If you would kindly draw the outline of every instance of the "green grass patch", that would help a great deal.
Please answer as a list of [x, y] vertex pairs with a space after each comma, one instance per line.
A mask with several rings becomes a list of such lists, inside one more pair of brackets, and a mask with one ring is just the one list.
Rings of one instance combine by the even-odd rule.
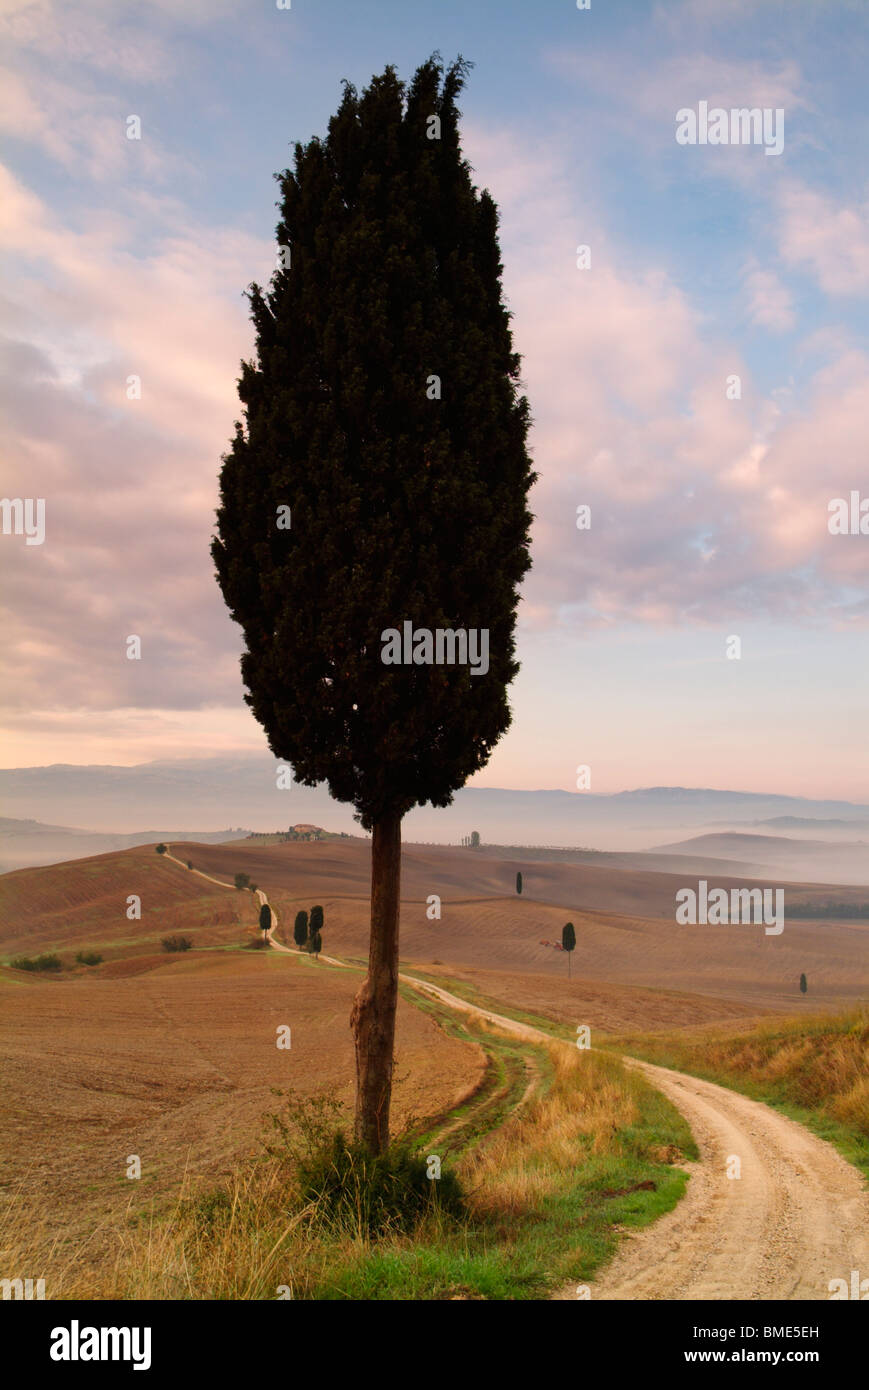
[[[392, 1235], [374, 1245], [347, 1250], [298, 1296], [328, 1300], [524, 1300], [544, 1298], [562, 1285], [587, 1283], [616, 1250], [620, 1230], [644, 1226], [672, 1208], [683, 1194], [688, 1175], [666, 1158], [697, 1157], [689, 1127], [672, 1105], [640, 1078], [627, 1072], [612, 1058], [584, 1056], [575, 1099], [578, 1105], [590, 1094], [619, 1091], [616, 1104], [628, 1102], [632, 1119], [607, 1137], [608, 1151], [596, 1152], [602, 1136], [595, 1128], [575, 1139], [571, 1162], [556, 1162], [566, 1138], [559, 1132], [554, 1156], [546, 1130], [547, 1101], [538, 1102], [514, 1148], [503, 1113], [496, 1132], [489, 1131], [488, 1143], [498, 1146], [487, 1165], [466, 1151], [457, 1172], [472, 1198], [472, 1215], [464, 1222], [424, 1222], [412, 1237]], [[560, 1132], [565, 1104], [569, 1115], [570, 1081], [549, 1078]], [[485, 1156], [487, 1137], [478, 1133], [476, 1141]], [[496, 1187], [489, 1201], [484, 1185], [492, 1180]], [[511, 1164], [516, 1172], [516, 1190], [512, 1190]], [[505, 1175], [498, 1191], [498, 1173]]]

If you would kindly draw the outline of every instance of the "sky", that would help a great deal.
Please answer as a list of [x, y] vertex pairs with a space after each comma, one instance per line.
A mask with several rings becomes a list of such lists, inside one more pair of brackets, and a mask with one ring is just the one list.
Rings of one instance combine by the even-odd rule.
[[[275, 173], [292, 163], [292, 143], [323, 133], [347, 78], [360, 88], [391, 62], [404, 79], [434, 51], [475, 63], [461, 100], [463, 152], [500, 209], [504, 289], [534, 422], [533, 567], [522, 587], [512, 725], [475, 785], [575, 789], [580, 765], [595, 792], [647, 785], [706, 786], [869, 801], [867, 535], [830, 534], [830, 501], [869, 496], [867, 460], [869, 241], [869, 14], [863, 1], [593, 0], [586, 11], [565, 0], [410, 3], [406, 0], [293, 0], [290, 10], [262, 0], [0, 0], [0, 245], [6, 270], [0, 294], [4, 442], [0, 497], [45, 499], [45, 540], [0, 534], [3, 678], [0, 700], [0, 766], [115, 763], [265, 749], [265, 737], [242, 701], [240, 633], [227, 616], [209, 557], [220, 460], [240, 412], [234, 383], [254, 344], [243, 289], [274, 269]], [[783, 146], [677, 142], [678, 113], [702, 104], [777, 111]], [[127, 660], [128, 635], [141, 636], [142, 659]], [[579, 506], [591, 508], [589, 529], [576, 527]], [[128, 399], [129, 377], [140, 378], [141, 399]]]

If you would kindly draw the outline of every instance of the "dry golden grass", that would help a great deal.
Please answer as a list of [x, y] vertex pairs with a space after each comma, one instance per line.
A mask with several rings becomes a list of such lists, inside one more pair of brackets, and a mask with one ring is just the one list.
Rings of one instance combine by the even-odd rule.
[[765, 1093], [848, 1126], [864, 1138], [869, 1137], [869, 1011], [860, 1006], [845, 1013], [828, 1012], [766, 1019], [749, 1033], [729, 1034], [720, 1029], [691, 1033], [619, 1038], [617, 1043], [650, 1059], [717, 1079], [733, 1078], [744, 1084], [755, 1094]]
[[529, 1210], [560, 1186], [565, 1168], [575, 1167], [579, 1153], [602, 1155], [620, 1150], [618, 1131], [636, 1121], [637, 1105], [631, 1077], [620, 1068], [611, 1070], [600, 1057], [589, 1067], [587, 1054], [555, 1042], [546, 1047], [553, 1073], [549, 1090], [534, 1097], [461, 1166], [461, 1174], [469, 1190], [471, 1209], [476, 1216], [509, 1215]]
[[35, 1224], [32, 1211], [13, 1194], [6, 1204], [0, 1224], [0, 1251], [4, 1269], [39, 1272], [31, 1277], [46, 1277], [46, 1295], [52, 1299], [230, 1299], [277, 1298], [280, 1284], [293, 1286], [294, 1270], [306, 1270], [305, 1286], [326, 1256], [311, 1220], [312, 1207], [293, 1207], [285, 1172], [276, 1164], [253, 1164], [239, 1168], [219, 1191], [224, 1200], [210, 1212], [209, 1201], [197, 1195], [196, 1184], [188, 1176], [171, 1211], [135, 1211], [131, 1202], [123, 1220], [96, 1227], [85, 1240], [71, 1243], [58, 1236], [47, 1213]]

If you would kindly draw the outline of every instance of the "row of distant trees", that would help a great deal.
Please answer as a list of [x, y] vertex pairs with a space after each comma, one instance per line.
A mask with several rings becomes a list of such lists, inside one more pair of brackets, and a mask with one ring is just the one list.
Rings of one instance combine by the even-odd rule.
[[318, 956], [322, 948], [322, 933], [324, 926], [324, 911], [322, 906], [316, 905], [311, 908], [310, 915], [303, 910], [297, 912], [294, 925], [293, 936], [297, 948]]

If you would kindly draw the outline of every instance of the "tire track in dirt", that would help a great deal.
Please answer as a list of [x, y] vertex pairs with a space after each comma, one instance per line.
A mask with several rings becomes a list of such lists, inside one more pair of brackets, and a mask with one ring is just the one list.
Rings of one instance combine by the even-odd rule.
[[[689, 1122], [700, 1152], [699, 1162], [683, 1164], [690, 1174], [687, 1192], [674, 1210], [641, 1230], [626, 1234], [613, 1260], [590, 1287], [592, 1297], [614, 1300], [828, 1300], [832, 1278], [850, 1279], [852, 1269], [869, 1277], [869, 1191], [859, 1171], [845, 1160], [833, 1146], [770, 1107], [721, 1086], [625, 1056], [622, 1062], [640, 1072], [671, 1100]], [[457, 1009], [472, 1014], [528, 1041], [553, 1041], [545, 1032], [473, 1005], [437, 986], [402, 975], [405, 982]], [[741, 1177], [728, 1178], [728, 1165], [738, 1158]], [[576, 1298], [575, 1284], [555, 1295], [560, 1299]]]
[[[829, 1300], [831, 1280], [869, 1269], [869, 1192], [860, 1172], [843, 1158], [834, 1147], [799, 1124], [762, 1103], [705, 1080], [629, 1058], [623, 1058], [669, 1098], [689, 1121], [700, 1151], [700, 1162], [684, 1164], [690, 1175], [687, 1193], [675, 1209], [645, 1229], [627, 1234], [613, 1260], [591, 1286], [592, 1297], [619, 1300]], [[734, 1158], [739, 1160], [740, 1177], [726, 1176]], [[575, 1297], [575, 1289], [563, 1292], [560, 1297]]]

